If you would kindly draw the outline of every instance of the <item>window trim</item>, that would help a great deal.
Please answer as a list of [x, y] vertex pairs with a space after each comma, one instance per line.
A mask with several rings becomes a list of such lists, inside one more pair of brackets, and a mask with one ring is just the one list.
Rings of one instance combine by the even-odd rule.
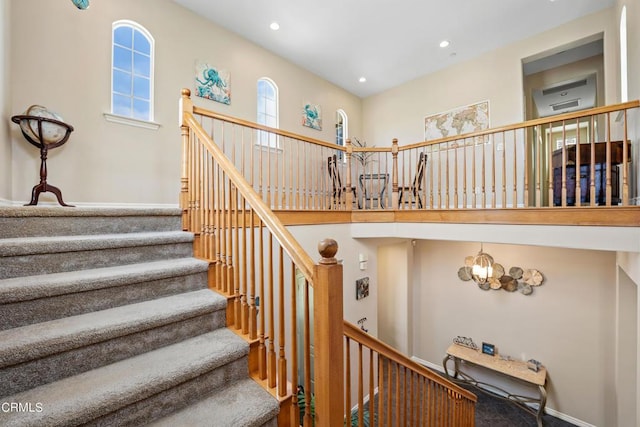
[[[343, 109], [337, 109], [336, 112], [337, 116], [342, 119], [342, 125], [343, 133], [342, 138], [343, 144], [341, 145], [336, 142], [336, 145], [342, 146], [342, 147], [346, 146], [346, 142], [349, 137], [348, 117], [346, 113]], [[346, 156], [342, 156], [342, 151], [339, 150], [340, 157], [341, 157], [343, 162], [346, 163]], [[339, 123], [336, 119], [336, 125]], [[337, 133], [335, 136], [337, 140]]]
[[105, 120], [114, 123], [122, 124], [137, 127], [154, 130], [158, 129], [162, 126], [159, 122], [143, 120], [110, 113], [103, 113]]
[[[111, 41], [111, 54], [110, 77], [111, 82], [110, 93], [110, 112], [104, 113], [105, 119], [112, 122], [148, 128], [157, 129], [160, 125], [155, 122], [155, 110], [154, 106], [155, 102], [155, 40], [151, 33], [144, 27], [135, 21], [125, 19], [112, 22]], [[132, 116], [124, 116], [114, 113], [114, 107], [113, 103], [114, 93], [114, 80], [113, 82], [114, 68], [115, 40], [114, 38], [115, 32], [120, 27], [129, 27], [134, 31], [138, 31], [146, 38], [150, 45], [149, 58], [150, 63], [149, 76], [149, 120], [136, 118]]]
[[620, 18], [620, 84], [620, 102], [627, 102], [629, 94], [628, 93], [628, 38], [627, 13], [626, 4], [622, 8]]
[[[277, 85], [271, 78], [267, 77], [262, 77], [257, 80], [256, 87], [256, 123], [274, 128], [279, 130], [279, 89]], [[260, 123], [258, 115], [258, 109], [260, 100], [258, 94], [257, 90], [261, 82], [265, 82], [271, 86], [275, 94], [275, 126], [271, 126], [265, 123]], [[256, 140], [255, 145], [261, 148], [271, 150], [281, 150], [280, 135], [275, 135], [276, 143], [274, 147], [270, 143], [266, 144], [263, 144], [258, 132]]]

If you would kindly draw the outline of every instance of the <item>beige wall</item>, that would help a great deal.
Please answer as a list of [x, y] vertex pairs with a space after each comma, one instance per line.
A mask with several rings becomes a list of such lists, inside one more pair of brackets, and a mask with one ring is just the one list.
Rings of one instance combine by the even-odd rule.
[[[196, 105], [255, 122], [256, 80], [267, 75], [279, 85], [281, 128], [328, 141], [333, 140], [335, 110], [342, 107], [347, 113], [352, 134], [359, 134], [361, 127], [360, 99], [306, 71], [208, 22], [169, 0], [114, 0], [93, 3], [87, 11], [79, 11], [69, 2], [44, 2], [37, 0], [13, 0], [11, 4], [11, 85], [14, 89], [10, 104], [10, 114], [22, 113], [30, 104], [42, 104], [57, 112], [76, 128], [68, 143], [49, 154], [49, 182], [60, 187], [67, 202], [157, 204], [177, 204], [180, 178], [180, 137], [177, 121], [178, 100], [181, 87], [192, 87], [195, 60], [206, 60], [231, 72], [232, 102], [231, 106], [196, 98]], [[120, 19], [132, 19], [147, 28], [155, 38], [155, 120], [163, 126], [156, 131], [106, 122], [102, 114], [110, 110], [110, 83], [111, 23]], [[12, 140], [14, 170], [10, 199], [20, 201], [29, 199], [31, 188], [37, 181], [39, 158], [37, 150], [27, 145], [14, 125]], [[319, 104], [323, 107], [324, 124], [322, 132], [302, 127], [300, 121], [302, 104], [305, 100]], [[42, 200], [55, 200], [48, 194]]]
[[[332, 238], [338, 242], [339, 247], [336, 258], [343, 263], [344, 313], [344, 320], [356, 324], [359, 319], [366, 317], [367, 321], [365, 326], [373, 337], [378, 337], [377, 314], [377, 303], [379, 296], [379, 289], [377, 243], [371, 240], [358, 240], [350, 238], [350, 224], [294, 226], [288, 228], [305, 250], [314, 260], [318, 260], [320, 256], [317, 250], [318, 243], [323, 239]], [[355, 281], [363, 277], [370, 277], [370, 296], [357, 301], [355, 297]], [[363, 271], [359, 269], [359, 254], [364, 254], [368, 259], [367, 269]]]
[[[378, 303], [380, 296], [380, 288], [382, 279], [378, 277], [378, 246], [382, 244], [374, 239], [360, 240], [350, 238], [351, 232], [351, 224], [338, 224], [334, 225], [294, 226], [288, 228], [305, 250], [315, 261], [320, 258], [317, 249], [318, 244], [322, 239], [331, 238], [338, 242], [339, 247], [336, 257], [343, 266], [343, 300], [344, 320], [358, 326], [358, 320], [364, 318], [368, 319], [363, 326], [367, 329], [369, 334], [377, 338], [379, 333], [377, 319]], [[368, 276], [370, 280], [370, 293], [368, 297], [356, 301], [355, 280]], [[357, 348], [353, 342], [351, 360], [352, 384], [357, 384], [358, 360], [357, 355]], [[368, 259], [366, 270], [359, 270], [359, 254], [364, 254]], [[357, 402], [357, 387], [352, 386], [351, 402]], [[364, 372], [368, 372], [368, 359], [363, 366]], [[365, 379], [364, 389], [368, 391], [368, 384]]]
[[[615, 8], [616, 12], [615, 19], [619, 25], [622, 7], [626, 5], [627, 13], [627, 47], [628, 99], [632, 100], [640, 98], [640, 44], [640, 5], [637, 1], [629, 0], [617, 0]], [[632, 302], [628, 300], [629, 294], [634, 295], [624, 283], [629, 283], [626, 279], [626, 274], [631, 279], [636, 287], [635, 292], [636, 298], [635, 305], [636, 331], [635, 344], [635, 361], [636, 379], [635, 383], [636, 391], [635, 395], [636, 399], [635, 404], [636, 425], [640, 425], [640, 411], [638, 407], [638, 396], [640, 396], [640, 373], [638, 369], [640, 365], [640, 317], [637, 310], [640, 305], [640, 292], [636, 289], [640, 281], [640, 255], [636, 253], [619, 253], [618, 261], [624, 273], [619, 273], [625, 278], [618, 285], [620, 290], [619, 307], [625, 307], [634, 306]], [[619, 341], [618, 354], [624, 355], [633, 352], [628, 348], [629, 340], [622, 335], [627, 325], [618, 330]], [[633, 118], [636, 124], [630, 130], [632, 139], [637, 139], [637, 135], [640, 135], [640, 118], [637, 113]], [[625, 406], [622, 400], [619, 409], [621, 414], [628, 414], [631, 406]], [[624, 393], [626, 384], [623, 380], [617, 389], [618, 393]], [[632, 161], [637, 165], [640, 160], [640, 156], [637, 149]], [[640, 189], [640, 176], [631, 177]], [[621, 311], [620, 316], [625, 314]], [[624, 368], [620, 365], [619, 369]]]
[[[627, 12], [627, 62], [628, 84], [628, 100], [640, 99], [640, 66], [640, 5], [637, 1], [625, 0], [618, 0], [616, 3], [614, 18], [619, 37], [619, 27], [621, 13], [623, 6], [626, 6]], [[630, 135], [631, 139], [636, 141], [636, 147], [640, 148], [640, 142], [637, 142], [640, 134], [640, 113], [634, 111], [630, 118], [632, 122], [632, 126], [630, 126]], [[635, 188], [640, 188], [640, 175], [633, 167], [631, 171], [630, 181], [633, 185], [635, 182]], [[640, 164], [640, 149], [636, 149], [632, 154], [632, 164]], [[618, 95], [616, 99], [620, 99], [620, 86], [618, 83], [617, 90]], [[617, 75], [620, 76], [620, 66], [616, 70]], [[635, 204], [640, 204], [640, 198], [636, 198]]]
[[402, 242], [381, 246], [378, 250], [378, 274], [380, 286], [378, 304], [378, 338], [388, 344], [406, 354], [411, 354], [409, 344], [409, 336], [410, 314], [407, 308], [410, 304], [410, 299], [408, 294], [410, 287], [403, 285], [410, 283], [410, 242], [404, 241]]
[[482, 55], [476, 58], [444, 69], [364, 100], [363, 104], [365, 139], [378, 145], [390, 145], [392, 138], [398, 138], [401, 145], [424, 140], [424, 116], [485, 100], [490, 100], [490, 121], [492, 127], [523, 121], [523, 84], [521, 59], [603, 32], [604, 36], [605, 102], [610, 104], [616, 100], [615, 91], [617, 80], [615, 76], [617, 53], [613, 53], [617, 45], [617, 37], [612, 8], [571, 22], [563, 26]]
[[616, 384], [617, 424], [620, 427], [630, 427], [637, 426], [637, 402], [638, 404], [636, 385], [638, 374], [637, 352], [638, 342], [638, 287], [625, 272], [622, 268], [618, 268], [618, 278], [617, 295], [618, 302], [616, 325], [617, 329], [616, 348]]
[[640, 5], [636, 0], [617, 0], [615, 10], [615, 19], [617, 29], [620, 21], [620, 14], [623, 6], [627, 7], [627, 18], [628, 70], [629, 81], [628, 83], [629, 99], [631, 100], [640, 98], [640, 78], [637, 77], [640, 72]]
[[8, 0], [0, 0], [0, 117], [3, 117], [0, 121], [0, 204], [4, 200], [11, 200], [12, 168], [11, 143], [9, 135], [9, 117], [11, 116], [9, 106], [10, 93], [9, 74], [9, 4]]
[[536, 358], [548, 368], [548, 407], [597, 426], [614, 425], [606, 422], [615, 410], [609, 399], [613, 387], [613, 335], [615, 295], [615, 254], [610, 252], [493, 244], [485, 244], [484, 249], [508, 270], [512, 266], [540, 269], [546, 281], [529, 296], [502, 291], [482, 291], [472, 282], [464, 282], [458, 279], [456, 272], [464, 263], [465, 256], [475, 254], [480, 247], [477, 243], [419, 240], [415, 250], [415, 280], [413, 297], [414, 355], [421, 359], [440, 365], [446, 350], [456, 335], [471, 337], [478, 344], [484, 341], [495, 344], [500, 353], [519, 359]]

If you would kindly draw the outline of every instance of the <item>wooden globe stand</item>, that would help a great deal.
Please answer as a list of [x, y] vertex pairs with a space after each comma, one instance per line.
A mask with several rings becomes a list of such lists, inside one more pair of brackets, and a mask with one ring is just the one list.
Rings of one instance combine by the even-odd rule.
[[[23, 130], [21, 125], [21, 130], [23, 135], [28, 142], [40, 149], [41, 164], [40, 169], [40, 183], [33, 187], [31, 201], [24, 206], [37, 205], [39, 196], [42, 192], [50, 192], [55, 195], [60, 205], [67, 207], [75, 207], [64, 203], [60, 189], [47, 183], [47, 167], [46, 162], [49, 149], [55, 148], [61, 146], [68, 140], [70, 133], [74, 130], [72, 126], [63, 122], [51, 118], [28, 115], [17, 115], [10, 118], [13, 122], [20, 125], [23, 120], [37, 121], [37, 127], [38, 131], [37, 140]], [[65, 136], [57, 142], [49, 143], [44, 142], [43, 135], [43, 121], [61, 126], [65, 129]]]

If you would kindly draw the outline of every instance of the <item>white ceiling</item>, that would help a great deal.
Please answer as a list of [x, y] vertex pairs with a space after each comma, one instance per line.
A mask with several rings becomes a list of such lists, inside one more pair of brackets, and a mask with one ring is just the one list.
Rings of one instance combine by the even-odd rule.
[[[450, 0], [444, 1], [422, 0], [323, 0], [313, 3], [297, 0], [173, 0], [221, 26], [310, 71], [360, 97], [367, 97], [411, 80], [560, 25], [577, 18], [612, 6], [615, 0]], [[268, 26], [275, 21], [281, 25], [279, 31], [272, 31]], [[437, 46], [445, 39], [452, 43], [444, 49]], [[362, 75], [368, 80], [363, 83], [357, 81]]]

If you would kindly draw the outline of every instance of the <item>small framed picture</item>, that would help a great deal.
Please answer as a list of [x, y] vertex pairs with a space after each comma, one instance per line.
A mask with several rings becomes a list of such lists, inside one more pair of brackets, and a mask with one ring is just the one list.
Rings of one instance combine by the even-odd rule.
[[483, 342], [482, 345], [482, 353], [492, 356], [495, 356], [495, 346], [492, 344]]
[[360, 279], [356, 280], [356, 299], [359, 300], [368, 296], [369, 294], [369, 277], [365, 277]]

